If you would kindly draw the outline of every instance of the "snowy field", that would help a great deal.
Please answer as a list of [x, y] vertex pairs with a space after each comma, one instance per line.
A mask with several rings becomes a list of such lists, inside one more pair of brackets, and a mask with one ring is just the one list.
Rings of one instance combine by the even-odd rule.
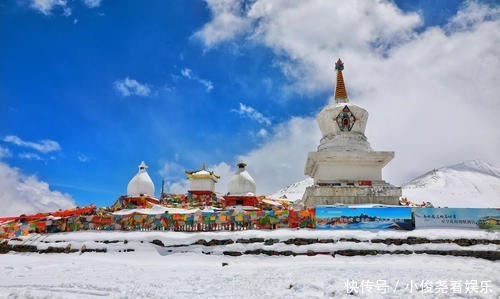
[[[205, 255], [198, 251], [179, 253], [167, 253], [166, 249], [149, 243], [152, 239], [160, 239], [166, 244], [188, 244], [201, 238], [206, 239], [242, 238], [257, 237], [285, 239], [292, 237], [331, 238], [337, 239], [352, 236], [362, 239], [387, 238], [405, 238], [411, 236], [426, 236], [430, 239], [447, 236], [452, 239], [461, 238], [498, 239], [499, 233], [473, 230], [417, 230], [409, 232], [383, 231], [379, 232], [292, 230], [215, 233], [131, 232], [92, 232], [70, 233], [25, 237], [20, 243], [37, 245], [52, 244], [95, 247], [107, 246], [108, 253], [79, 253], [63, 254], [11, 253], [0, 255], [0, 298], [500, 298], [500, 263], [477, 258], [422, 255], [337, 256], [333, 257], [329, 255], [287, 257], [283, 256], [249, 255], [234, 257], [217, 254]], [[101, 240], [127, 240], [127, 242], [103, 244]], [[135, 252], [117, 252], [125, 248], [133, 248]], [[498, 246], [489, 244], [489, 249], [498, 250]]]
[[[316, 256], [285, 257], [251, 256], [232, 257], [224, 256], [212, 256], [192, 253], [161, 256], [154, 250], [146, 254], [141, 253], [104, 254], [100, 253], [35, 255], [31, 254], [9, 254], [0, 256], [0, 298], [335, 298], [498, 298], [500, 294], [499, 263], [474, 258], [440, 257], [423, 255], [401, 256], [346, 257]], [[426, 289], [420, 288], [424, 280]]]

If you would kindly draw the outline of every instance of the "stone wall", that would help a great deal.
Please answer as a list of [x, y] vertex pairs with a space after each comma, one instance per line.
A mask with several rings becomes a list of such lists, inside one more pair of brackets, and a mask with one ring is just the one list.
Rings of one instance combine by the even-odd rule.
[[392, 186], [355, 187], [351, 186], [347, 187], [334, 187], [312, 186], [307, 188], [302, 199], [302, 201], [306, 207], [310, 207], [318, 205], [330, 205], [339, 203], [346, 204], [376, 204], [399, 205], [399, 199], [401, 195], [401, 188]]

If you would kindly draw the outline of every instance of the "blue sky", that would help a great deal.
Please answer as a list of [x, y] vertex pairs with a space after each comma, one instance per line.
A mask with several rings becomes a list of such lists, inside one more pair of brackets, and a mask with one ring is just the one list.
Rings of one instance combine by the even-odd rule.
[[[388, 87], [401, 86], [394, 94], [404, 95], [406, 90], [422, 84], [419, 73], [401, 82], [372, 82], [381, 66], [391, 73], [384, 77], [389, 81], [420, 67], [431, 57], [433, 62], [444, 60], [430, 76], [433, 82], [460, 70], [461, 60], [489, 57], [482, 67], [487, 79], [472, 83], [490, 90], [479, 104], [477, 114], [499, 112], [493, 79], [498, 77], [498, 52], [492, 45], [498, 42], [498, 7], [493, 1], [479, 2], [445, 1], [346, 2], [337, 6], [328, 1], [279, 2], [251, 1], [102, 1], [27, 0], [3, 2], [0, 6], [0, 132], [0, 159], [7, 169], [15, 169], [20, 178], [35, 175], [38, 180], [74, 199], [79, 206], [91, 203], [106, 205], [125, 192], [127, 183], [137, 170], [137, 165], [144, 159], [149, 166], [149, 171], [158, 191], [163, 177], [171, 191], [185, 190], [184, 170], [198, 170], [203, 162], [227, 179], [239, 159], [246, 160], [261, 192], [270, 192], [302, 178], [307, 151], [315, 150], [320, 137], [313, 118], [329, 100], [334, 87], [333, 61], [342, 55], [346, 68], [344, 75], [351, 100], [369, 109], [374, 125], [368, 123], [367, 136], [375, 149], [407, 153], [421, 144], [435, 144], [439, 134], [429, 139], [422, 130], [409, 134], [415, 122], [397, 119], [403, 128], [386, 130], [383, 106], [391, 103], [387, 98]], [[499, 164], [494, 155], [498, 144], [477, 151], [477, 147], [462, 147], [458, 126], [449, 148], [464, 148], [454, 155], [424, 151], [421, 158], [429, 162], [409, 164], [404, 160], [395, 160], [387, 175], [390, 180], [398, 184], [432, 168], [476, 158]], [[455, 94], [473, 94], [472, 90], [457, 90], [464, 82], [452, 79], [437, 96], [447, 105], [454, 105]], [[365, 14], [352, 33], [343, 14], [354, 16]], [[459, 39], [477, 41], [477, 52], [467, 54]], [[495, 131], [471, 138], [470, 142], [485, 142], [500, 136]], [[410, 113], [396, 104], [393, 111], [401, 117]], [[443, 49], [448, 41], [453, 58], [448, 58]], [[408, 136], [407, 147], [398, 147], [402, 136]], [[449, 124], [437, 122], [436, 129], [446, 131]], [[468, 115], [469, 106], [463, 106], [463, 115]], [[219, 189], [222, 193], [226, 188], [222, 180]]]

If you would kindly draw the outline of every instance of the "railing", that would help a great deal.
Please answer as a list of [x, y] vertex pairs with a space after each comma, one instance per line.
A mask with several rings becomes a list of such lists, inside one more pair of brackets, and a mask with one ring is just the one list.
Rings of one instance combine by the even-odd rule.
[[10, 238], [31, 233], [51, 233], [90, 230], [99, 230], [112, 231], [116, 230], [127, 231], [181, 231], [188, 232], [211, 231], [235, 231], [261, 229], [294, 228], [300, 227], [314, 228], [315, 224], [314, 217], [314, 208], [302, 211], [286, 210], [254, 211], [237, 212], [223, 211], [213, 213], [169, 214], [168, 213], [153, 215], [134, 214], [130, 215], [114, 215], [94, 216], [75, 215], [53, 220], [42, 219], [27, 221], [12, 221], [0, 226], [0, 238]]

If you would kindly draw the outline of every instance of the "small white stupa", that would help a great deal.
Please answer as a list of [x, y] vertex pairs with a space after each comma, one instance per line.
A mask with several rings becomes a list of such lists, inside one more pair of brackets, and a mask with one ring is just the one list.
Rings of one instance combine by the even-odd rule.
[[137, 174], [131, 179], [127, 186], [127, 196], [132, 197], [138, 197], [142, 195], [148, 195], [154, 198], [154, 185], [151, 179], [146, 170], [148, 167], [143, 160], [139, 166], [139, 170]]
[[245, 168], [247, 166], [243, 161], [237, 164], [238, 168], [236, 172], [231, 179], [228, 184], [228, 194], [233, 195], [254, 196], [256, 193], [256, 183], [252, 177]]

